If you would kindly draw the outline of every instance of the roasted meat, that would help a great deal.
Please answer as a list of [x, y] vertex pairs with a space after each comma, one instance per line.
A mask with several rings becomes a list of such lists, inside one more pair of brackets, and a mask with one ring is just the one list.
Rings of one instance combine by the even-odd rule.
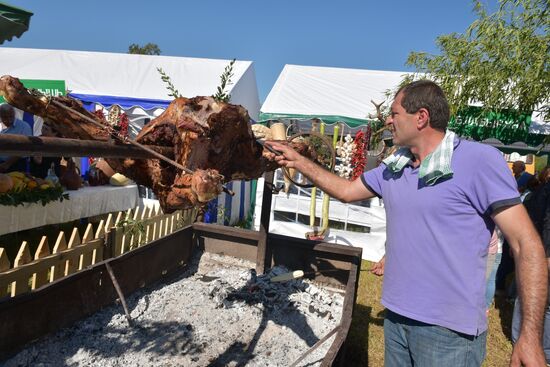
[[[170, 164], [158, 159], [106, 159], [112, 168], [142, 185], [150, 187], [158, 198], [164, 211], [168, 213], [175, 210], [203, 204], [219, 194], [223, 183], [233, 180], [248, 180], [260, 177], [264, 172], [276, 169], [277, 165], [273, 159], [274, 155], [263, 148], [256, 140], [252, 132], [248, 112], [241, 106], [216, 101], [211, 97], [185, 98], [181, 97], [174, 100], [163, 113], [144, 127], [135, 140], [144, 145], [172, 147], [175, 161], [195, 172], [192, 174], [184, 172]], [[18, 108], [43, 117], [58, 137], [100, 140], [108, 140], [109, 136], [104, 129], [98, 127], [86, 120], [57, 106], [46, 98], [29, 92], [15, 77], [3, 76], [0, 80], [0, 92], [9, 103]], [[53, 99], [78, 111], [101, 124], [106, 124], [96, 116], [86, 111], [78, 101], [69, 97], [54, 97]], [[290, 143], [301, 152], [312, 156], [307, 147], [299, 143]]]
[[[108, 140], [108, 133], [104, 130], [68, 111], [50, 103], [48, 98], [37, 95], [26, 89], [18, 79], [7, 75], [0, 77], [0, 93], [8, 103], [17, 108], [35, 115], [40, 116], [48, 120], [51, 128], [57, 135], [69, 138], [77, 138], [85, 140]], [[68, 107], [93, 119], [103, 124], [97, 117], [84, 109], [79, 101], [69, 97], [63, 96], [55, 97], [55, 99]]]

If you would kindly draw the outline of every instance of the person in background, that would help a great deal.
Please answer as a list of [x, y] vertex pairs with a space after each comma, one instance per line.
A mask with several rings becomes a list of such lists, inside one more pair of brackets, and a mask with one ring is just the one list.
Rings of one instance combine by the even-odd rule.
[[[60, 167], [61, 157], [53, 157], [33, 156], [30, 160], [30, 173], [32, 176], [44, 179], [48, 174], [48, 170], [53, 166], [55, 175], [58, 177], [61, 177]], [[43, 124], [42, 129], [41, 136], [48, 137], [55, 137], [48, 124]]]
[[[548, 180], [547, 176], [549, 171], [548, 167], [545, 167], [538, 176], [531, 176], [526, 185], [523, 192], [521, 192], [520, 198], [528, 213], [540, 236], [542, 236], [542, 222], [546, 208], [546, 198], [548, 189], [545, 189], [545, 184]], [[504, 252], [503, 259], [504, 267], [503, 271], [507, 279], [511, 275], [511, 281], [506, 290], [506, 297], [508, 301], [514, 303], [517, 297], [517, 282], [514, 273], [514, 262], [513, 255], [505, 240], [504, 247]]]
[[519, 160], [516, 161], [512, 163], [512, 171], [516, 180], [518, 189], [520, 193], [524, 193], [522, 192], [527, 188], [527, 184], [529, 180], [534, 176], [525, 171], [526, 167], [524, 162]]
[[[512, 252], [508, 243], [504, 241], [500, 267], [498, 269], [496, 277], [496, 283], [499, 289], [499, 293], [504, 294], [508, 302], [513, 303], [517, 296], [517, 283], [514, 275], [515, 263]], [[520, 194], [520, 198], [523, 204], [526, 208], [531, 220], [533, 220], [533, 216], [529, 214], [530, 210], [529, 207], [539, 200], [532, 200], [536, 195], [540, 186], [539, 179], [535, 176], [531, 176], [528, 181], [522, 192], [518, 190]]]
[[[523, 202], [524, 205], [539, 234], [542, 235], [544, 221], [548, 196], [550, 189], [548, 185], [550, 181], [549, 177], [550, 173], [550, 166], [543, 168], [536, 179], [537, 185], [534, 185], [530, 188], [531, 194], [526, 197]], [[534, 182], [530, 179], [530, 183]]]
[[[547, 265], [550, 269], [550, 181], [549, 177], [550, 173], [550, 167], [545, 167], [538, 176], [539, 187], [535, 189], [529, 199], [524, 202], [527, 211], [536, 229], [539, 233], [542, 239], [546, 255]], [[522, 326], [522, 300], [516, 297], [514, 308], [512, 322], [512, 340], [515, 344], [519, 337]], [[544, 319], [543, 338], [543, 347], [547, 365], [550, 365], [550, 309], [547, 303]], [[547, 279], [540, 279], [544, 283]]]
[[[527, 182], [527, 184], [526, 184], [523, 192], [521, 192], [520, 198], [525, 205], [525, 201], [529, 201], [534, 192], [538, 189], [541, 184], [539, 181], [537, 176], [531, 176]], [[519, 192], [519, 187], [518, 190]]]
[[437, 366], [481, 366], [485, 357], [487, 321], [485, 295], [488, 244], [496, 223], [507, 238], [516, 258], [523, 309], [521, 332], [512, 352], [510, 366], [544, 366], [545, 358], [541, 342], [542, 326], [547, 294], [547, 268], [540, 239], [520, 201], [517, 186], [501, 153], [493, 147], [461, 139], [447, 128], [450, 115], [448, 103], [441, 88], [429, 80], [420, 80], [403, 86], [395, 95], [388, 124], [393, 134], [393, 142], [403, 147], [376, 168], [365, 173], [353, 182], [329, 172], [296, 152], [291, 147], [273, 141], [265, 143], [280, 153], [273, 156], [281, 166], [297, 169], [330, 196], [345, 202], [357, 201], [379, 196], [384, 199], [387, 218], [387, 239], [382, 303], [386, 308], [384, 327], [385, 349], [385, 366], [390, 367]]
[[489, 245], [486, 277], [487, 281], [486, 294], [486, 299], [487, 313], [491, 306], [495, 294], [496, 286], [496, 274], [501, 261], [502, 256], [503, 246], [504, 239], [501, 231], [495, 226]]
[[[0, 134], [14, 134], [19, 135], [32, 136], [32, 131], [29, 125], [23, 121], [15, 118], [15, 109], [10, 105], [5, 103], [0, 105], [0, 120], [5, 127], [5, 128], [0, 131]], [[16, 156], [0, 156], [0, 173], [15, 171], [26, 171], [27, 161], [28, 159]]]

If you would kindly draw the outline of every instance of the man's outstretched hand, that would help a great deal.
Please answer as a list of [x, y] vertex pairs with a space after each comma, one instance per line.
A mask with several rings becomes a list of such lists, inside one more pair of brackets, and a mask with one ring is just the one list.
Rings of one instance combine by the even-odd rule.
[[275, 155], [275, 161], [281, 166], [289, 168], [297, 168], [297, 164], [300, 160], [305, 158], [297, 152], [291, 147], [289, 145], [274, 141], [267, 141], [264, 143], [274, 150], [281, 154]]
[[266, 141], [264, 144], [279, 152], [274, 158], [275, 162], [284, 167], [296, 169], [314, 185], [332, 197], [339, 200], [346, 202], [368, 199], [374, 197], [374, 194], [365, 186], [361, 180], [350, 181], [334, 174], [316, 162], [317, 158], [316, 152], [310, 147], [306, 145], [293, 145], [291, 141], [290, 146], [284, 142]]

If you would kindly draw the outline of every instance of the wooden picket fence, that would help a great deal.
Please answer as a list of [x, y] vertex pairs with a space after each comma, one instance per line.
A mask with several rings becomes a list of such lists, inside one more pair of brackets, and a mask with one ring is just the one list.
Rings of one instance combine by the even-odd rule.
[[60, 231], [52, 248], [49, 245], [47, 237], [43, 236], [33, 257], [30, 252], [28, 243], [24, 241], [21, 245], [12, 266], [7, 256], [4, 248], [0, 247], [0, 298], [14, 296], [35, 290], [47, 284], [77, 272], [108, 258], [118, 256], [172, 233], [178, 229], [193, 223], [197, 214], [196, 209], [191, 209], [180, 211], [170, 214], [163, 214], [158, 206], [130, 209], [125, 212], [111, 213], [101, 220], [95, 232], [90, 222], [81, 237], [78, 230], [74, 227], [67, 242], [64, 231]]

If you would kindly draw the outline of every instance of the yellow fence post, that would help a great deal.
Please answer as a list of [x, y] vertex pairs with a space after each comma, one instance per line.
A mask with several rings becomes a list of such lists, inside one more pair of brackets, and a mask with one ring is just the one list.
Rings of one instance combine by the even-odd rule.
[[[66, 265], [66, 260], [62, 258], [60, 262], [52, 267], [50, 277], [50, 282], [52, 282], [63, 277], [65, 275]], [[60, 231], [54, 246], [52, 253], [55, 254], [59, 253], [67, 249], [66, 238], [65, 240], [64, 232]]]
[[[12, 297], [29, 291], [30, 287], [29, 282], [30, 277], [28, 273], [24, 272], [18, 275], [12, 284], [11, 295]], [[14, 268], [16, 268], [29, 263], [33, 260], [30, 254], [28, 243], [24, 240], [16, 256], [14, 263]]]
[[[65, 275], [69, 275], [74, 273], [78, 271], [80, 266], [80, 257], [81, 253], [77, 252], [76, 254], [69, 257], [66, 268]], [[81, 243], [80, 237], [77, 228], [73, 228], [67, 247], [68, 249], [72, 249], [80, 245]]]
[[[83, 253], [81, 258], [80, 269], [83, 269], [99, 261], [97, 260], [98, 256], [98, 250], [94, 250], [92, 251], [87, 251]], [[85, 244], [93, 240], [94, 238], [93, 225], [89, 222], [82, 238], [82, 243]]]
[[[9, 270], [11, 266], [11, 264], [7, 256], [6, 251], [5, 249], [0, 247], [0, 274], [5, 271]], [[4, 281], [0, 276], [0, 298], [2, 298], [7, 295], [8, 295], [8, 282]]]
[[[38, 271], [33, 275], [32, 288], [33, 290], [39, 288], [44, 285], [48, 283], [48, 269], [44, 269], [46, 270]], [[35, 253], [34, 260], [38, 260], [47, 256], [51, 254], [49, 246], [47, 237], [43, 236]]]

